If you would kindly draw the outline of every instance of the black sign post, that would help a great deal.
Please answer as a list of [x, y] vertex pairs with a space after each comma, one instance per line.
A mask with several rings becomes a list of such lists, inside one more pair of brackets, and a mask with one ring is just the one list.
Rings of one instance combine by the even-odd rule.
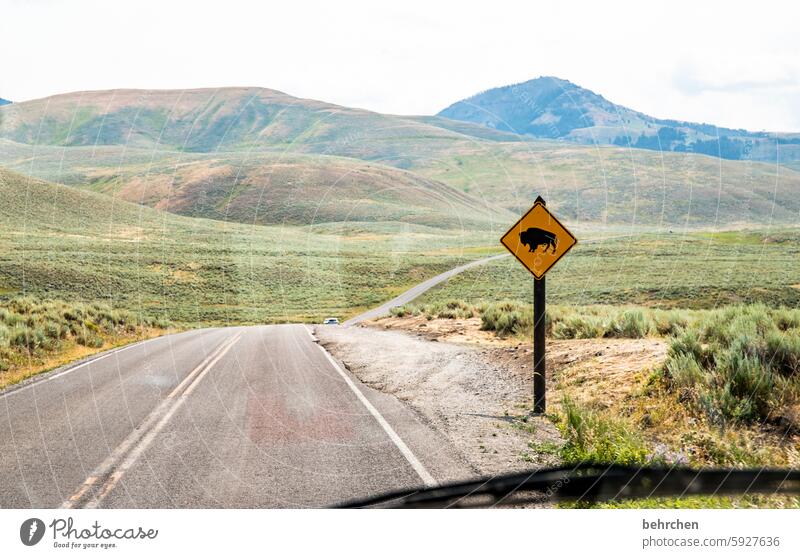
[[[544, 414], [546, 410], [546, 359], [545, 354], [546, 332], [546, 279], [543, 275], [540, 279], [534, 278], [533, 297], [533, 320], [534, 324], [533, 333], [533, 397], [534, 401], [533, 410], [534, 414]], [[535, 203], [546, 205], [545, 200], [539, 195]]]
[[545, 355], [546, 333], [546, 312], [545, 273], [576, 244], [577, 240], [546, 207], [545, 200], [539, 195], [532, 206], [503, 236], [500, 241], [534, 277], [533, 294], [533, 413], [540, 415], [546, 413], [546, 359]]
[[534, 323], [533, 336], [533, 395], [534, 401], [533, 410], [534, 414], [544, 414], [546, 410], [546, 359], [545, 355], [546, 323], [546, 306], [545, 285], [546, 277], [539, 279], [534, 278], [533, 301], [533, 319]]

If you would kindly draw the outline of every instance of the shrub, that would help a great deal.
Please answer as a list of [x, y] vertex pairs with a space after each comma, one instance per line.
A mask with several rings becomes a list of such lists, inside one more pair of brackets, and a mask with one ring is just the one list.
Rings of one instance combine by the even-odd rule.
[[710, 463], [718, 466], [741, 467], [755, 467], [760, 466], [769, 461], [769, 456], [764, 454], [764, 448], [754, 447], [753, 442], [744, 437], [731, 440], [724, 436], [702, 431], [690, 431], [683, 434], [681, 438], [681, 444], [693, 456], [694, 460], [703, 463]]
[[672, 384], [676, 389], [684, 391], [692, 389], [702, 381], [704, 374], [702, 367], [691, 353], [681, 353], [670, 359], [666, 362], [666, 373]]
[[797, 330], [789, 331], [774, 331], [767, 334], [765, 342], [765, 352], [764, 357], [772, 369], [785, 376], [800, 376], [800, 332]]
[[[680, 334], [694, 318], [694, 311], [661, 311], [633, 308], [620, 309], [606, 306], [573, 307], [557, 306], [548, 306], [546, 316], [546, 328], [549, 334], [558, 339], [579, 339], [608, 337], [627, 338], [640, 338], [656, 334]], [[520, 322], [511, 332], [529, 334], [533, 320], [531, 303], [515, 301], [504, 301], [499, 303], [477, 306], [476, 310], [481, 314], [483, 329], [500, 333], [510, 318], [500, 318], [504, 314], [516, 314]]]
[[645, 315], [643, 311], [639, 309], [629, 309], [622, 312], [611, 324], [605, 335], [607, 337], [638, 338], [644, 338], [655, 329], [651, 319]]
[[459, 318], [461, 319], [473, 317], [474, 313], [472, 307], [464, 302], [459, 300], [451, 300], [445, 303], [444, 307], [437, 312], [438, 318], [453, 319]]
[[11, 346], [26, 348], [28, 347], [29, 329], [27, 326], [22, 325], [18, 325], [11, 329], [9, 336], [9, 342]]
[[552, 336], [558, 339], [577, 339], [598, 338], [603, 337], [606, 331], [606, 327], [604, 321], [599, 318], [591, 316], [582, 316], [574, 315], [566, 318], [561, 321], [556, 321], [552, 326]]
[[93, 333], [87, 331], [86, 333], [79, 334], [76, 338], [76, 342], [81, 345], [93, 348], [97, 348], [101, 347], [104, 343], [103, 339], [99, 336]]
[[153, 320], [151, 324], [148, 325], [161, 329], [166, 329], [172, 327], [172, 325], [170, 321], [165, 318], [158, 318], [160, 319]]
[[401, 318], [407, 315], [414, 315], [405, 304], [404, 306], [400, 306], [394, 307], [390, 309], [390, 315], [395, 317], [399, 317]]
[[515, 333], [522, 333], [532, 327], [532, 312], [526, 312], [521, 309], [519, 303], [511, 301], [504, 301], [494, 304], [490, 304], [484, 311], [481, 316], [481, 330], [494, 331], [499, 335], [504, 336]]
[[655, 330], [658, 334], [663, 336], [672, 335], [678, 335], [682, 330], [686, 328], [689, 322], [689, 318], [686, 311], [680, 311], [674, 310], [669, 312], [661, 311], [654, 312], [653, 318]]
[[782, 331], [785, 331], [789, 329], [800, 329], [800, 310], [784, 308], [773, 310], [774, 321], [777, 328]]
[[782, 420], [795, 427], [799, 426], [793, 410], [800, 401], [800, 328], [795, 327], [797, 312], [786, 309], [770, 309], [762, 305], [741, 305], [708, 312], [701, 320], [673, 338], [665, 368], [665, 374], [671, 386], [680, 390], [685, 395], [714, 422], [723, 423], [727, 421], [750, 422], [758, 420]]
[[720, 356], [716, 369], [716, 376], [710, 379], [710, 389], [708, 397], [717, 403], [717, 407], [723, 416], [737, 420], [753, 420], [767, 417], [771, 406], [774, 383], [771, 370], [756, 356], [747, 355], [741, 345], [729, 349]]
[[4, 309], [3, 308], [3, 312], [0, 316], [0, 320], [6, 325], [12, 327], [23, 323], [25, 320], [24, 316], [8, 310]]
[[52, 339], [60, 339], [62, 330], [61, 325], [53, 322], [48, 321], [44, 327], [45, 332], [48, 337]]
[[707, 352], [700, 340], [699, 334], [696, 330], [691, 329], [681, 332], [678, 336], [673, 338], [670, 344], [669, 351], [670, 356], [690, 355], [697, 363], [706, 364], [708, 357]]
[[105, 342], [105, 336], [117, 333], [134, 333], [145, 324], [163, 328], [170, 327], [167, 320], [154, 320], [148, 317], [140, 317], [126, 310], [113, 309], [107, 305], [98, 303], [89, 305], [79, 304], [69, 304], [63, 301], [43, 301], [30, 297], [21, 297], [4, 302], [0, 312], [0, 369], [5, 370], [10, 367], [9, 360], [13, 361], [15, 352], [44, 353], [58, 349], [59, 345], [66, 340], [73, 339], [78, 343], [93, 348], [101, 347]]

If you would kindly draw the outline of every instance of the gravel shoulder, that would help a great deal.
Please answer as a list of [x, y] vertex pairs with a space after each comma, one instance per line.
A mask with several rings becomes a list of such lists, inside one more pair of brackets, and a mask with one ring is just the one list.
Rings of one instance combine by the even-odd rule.
[[[531, 417], [529, 411], [532, 405], [532, 344], [513, 338], [499, 338], [490, 332], [480, 331], [480, 319], [427, 319], [421, 315], [403, 318], [385, 317], [354, 327], [319, 326], [315, 329], [320, 342], [366, 385], [395, 397], [416, 412], [420, 418], [446, 437], [478, 475], [489, 475], [558, 465], [558, 448], [564, 443], [556, 426], [547, 417]], [[648, 373], [666, 357], [666, 344], [664, 339], [602, 339], [548, 340], [548, 409], [557, 412], [565, 394], [575, 401], [596, 409], [611, 409], [625, 403], [647, 380]]]
[[403, 331], [390, 331], [369, 327], [317, 326], [314, 331], [322, 345], [344, 364], [360, 381], [373, 388], [394, 396], [418, 413], [424, 421], [446, 436], [479, 475], [490, 475], [556, 465], [556, 458], [554, 454], [531, 452], [529, 442], [551, 446], [560, 444], [560, 437], [556, 428], [547, 419], [527, 416], [532, 396], [518, 369], [501, 364], [494, 352], [507, 350], [500, 347], [488, 350], [466, 344], [443, 342]]

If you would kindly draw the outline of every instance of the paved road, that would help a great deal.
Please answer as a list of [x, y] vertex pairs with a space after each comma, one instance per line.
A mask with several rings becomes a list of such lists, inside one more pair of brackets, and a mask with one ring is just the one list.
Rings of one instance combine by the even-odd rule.
[[[395, 298], [374, 309], [369, 310], [346, 321], [342, 324], [347, 326], [354, 325], [360, 322], [376, 318], [389, 313], [390, 309], [411, 302], [429, 289], [469, 269], [503, 258], [510, 257], [511, 253], [505, 253], [473, 261], [445, 272], [421, 283], [404, 292]], [[600, 237], [582, 240], [580, 244], [590, 244], [615, 239], [629, 238], [633, 235], [624, 234], [607, 237]]]
[[370, 310], [354, 317], [344, 322], [343, 325], [354, 325], [360, 322], [378, 317], [389, 313], [390, 309], [410, 302], [421, 295], [426, 291], [460, 273], [474, 267], [502, 258], [509, 257], [511, 254], [500, 254], [490, 257], [473, 261], [458, 267], [452, 269], [425, 281], [415, 286], [393, 299], [376, 308]]
[[397, 401], [358, 383], [313, 340], [310, 328], [302, 325], [280, 325], [196, 330], [151, 340], [104, 354], [92, 361], [45, 376], [0, 397], [0, 507], [287, 507], [322, 506], [406, 487], [416, 487], [475, 475], [443, 438], [418, 420], [416, 415]]
[[[316, 343], [311, 329], [303, 324], [202, 329], [158, 338], [100, 354], [90, 360], [43, 375], [26, 384], [0, 393], [0, 508], [185, 507], [284, 507], [323, 506], [409, 487], [428, 486], [475, 475], [445, 438], [421, 422], [413, 412], [397, 400], [364, 386]], [[429, 279], [383, 305], [345, 322], [347, 326], [387, 313], [390, 308], [409, 302], [430, 288], [470, 268], [507, 256], [503, 254], [468, 263]]]

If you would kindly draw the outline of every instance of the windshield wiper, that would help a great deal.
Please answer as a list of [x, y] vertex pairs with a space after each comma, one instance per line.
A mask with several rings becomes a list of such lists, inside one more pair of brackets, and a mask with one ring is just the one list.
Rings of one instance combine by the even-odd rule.
[[583, 464], [575, 466], [562, 467], [490, 477], [472, 481], [453, 483], [425, 489], [401, 491], [343, 504], [336, 507], [440, 508], [445, 507], [480, 507], [517, 505], [526, 503], [568, 500], [589, 503], [609, 500], [671, 496], [720, 495], [760, 493], [775, 494], [800, 493], [800, 469], [696, 469], [685, 467], [661, 468], [595, 464]]

